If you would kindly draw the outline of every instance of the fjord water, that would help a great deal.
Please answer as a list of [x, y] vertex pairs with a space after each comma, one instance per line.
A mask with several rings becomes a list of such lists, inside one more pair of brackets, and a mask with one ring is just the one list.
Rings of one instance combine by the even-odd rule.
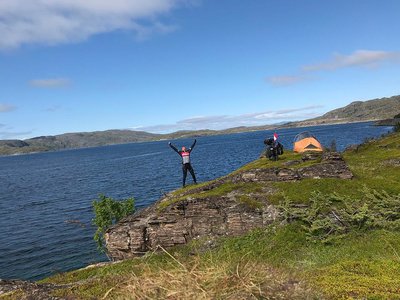
[[[167, 141], [158, 141], [54, 152], [4, 157], [0, 158], [0, 278], [7, 279], [14, 278], [36, 280], [52, 274], [82, 267], [106, 259], [97, 250], [92, 237], [95, 229], [90, 223], [93, 216], [91, 203], [101, 193], [117, 199], [134, 197], [137, 210], [145, 207], [156, 201], [163, 193], [181, 187], [181, 175], [180, 157], [168, 147]], [[253, 132], [197, 138], [197, 144], [192, 153], [191, 159], [199, 182], [210, 180], [227, 174], [241, 166], [257, 158], [264, 148], [263, 139], [272, 136], [272, 131]], [[284, 129], [278, 131], [280, 141], [286, 149], [291, 149], [294, 136], [301, 131], [309, 130], [317, 136], [324, 146], [329, 146], [334, 139], [337, 147], [341, 152], [347, 145], [362, 143], [366, 138], [377, 137], [389, 131], [390, 127], [375, 127], [368, 123], [355, 123], [351, 124]], [[194, 139], [180, 139], [172, 142], [177, 146], [190, 146]], [[187, 181], [191, 183], [190, 174]]]

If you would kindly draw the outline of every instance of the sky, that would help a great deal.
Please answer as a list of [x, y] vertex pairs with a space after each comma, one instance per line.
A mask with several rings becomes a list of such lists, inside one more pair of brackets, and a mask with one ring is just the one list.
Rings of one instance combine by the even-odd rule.
[[118, 0], [0, 0], [0, 139], [24, 139], [37, 136], [116, 129], [128, 129], [164, 133], [180, 130], [213, 129], [271, 124], [312, 118], [355, 101], [400, 95], [400, 0], [338, 0], [332, 1], [310, 0]]

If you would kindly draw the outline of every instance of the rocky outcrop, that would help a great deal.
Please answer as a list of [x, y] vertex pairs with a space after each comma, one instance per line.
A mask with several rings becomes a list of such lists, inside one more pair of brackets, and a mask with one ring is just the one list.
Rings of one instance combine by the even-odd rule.
[[[285, 167], [259, 168], [237, 172], [198, 188], [167, 195], [151, 206], [127, 217], [107, 231], [105, 237], [109, 256], [115, 260], [119, 260], [142, 255], [148, 251], [155, 250], [160, 246], [164, 248], [186, 244], [193, 239], [203, 239], [208, 242], [218, 237], [242, 235], [251, 229], [262, 227], [276, 220], [280, 216], [277, 208], [270, 204], [268, 198], [274, 190], [270, 182], [283, 181], [294, 181], [306, 178], [332, 178], [351, 179], [353, 175], [342, 158], [338, 153], [329, 153], [318, 157], [318, 161], [304, 167], [298, 167], [303, 161], [289, 161], [285, 163]], [[227, 193], [216, 196], [212, 191], [227, 183], [235, 185], [257, 183], [258, 188], [250, 189], [230, 189]]]
[[[336, 152], [326, 152], [328, 153], [314, 155], [304, 154], [302, 160], [294, 160], [284, 163], [286, 168], [279, 167], [263, 169], [255, 169], [247, 172], [243, 172], [231, 178], [233, 182], [237, 182], [244, 181], [242, 182], [277, 181], [288, 181], [299, 180], [307, 178], [312, 178], [316, 179], [321, 178], [332, 178], [351, 179], [353, 176], [347, 165], [340, 154]], [[294, 168], [292, 167], [301, 164], [301, 162], [306, 160], [321, 160], [321, 162], [313, 164], [313, 165], [301, 168]]]
[[395, 126], [400, 123], [400, 118], [395, 118], [391, 119], [387, 119], [375, 121], [374, 124], [376, 126]]
[[203, 238], [212, 239], [219, 236], [236, 236], [242, 234], [250, 229], [263, 226], [274, 220], [277, 215], [276, 209], [271, 206], [266, 206], [261, 209], [252, 209], [235, 201], [235, 195], [230, 195], [218, 198], [208, 198], [199, 200], [188, 198], [172, 205], [160, 212], [154, 207], [142, 211], [124, 220], [108, 231], [106, 239], [109, 255], [114, 259], [123, 259], [141, 255], [150, 250], [156, 250], [158, 245], [167, 248], [177, 245], [183, 245], [194, 239]]
[[65, 299], [66, 298], [56, 297], [51, 295], [53, 291], [59, 288], [57, 285], [49, 284], [38, 284], [33, 282], [18, 280], [0, 280], [0, 298], [10, 296], [11, 299], [15, 299], [28, 300], [32, 299], [51, 300]]

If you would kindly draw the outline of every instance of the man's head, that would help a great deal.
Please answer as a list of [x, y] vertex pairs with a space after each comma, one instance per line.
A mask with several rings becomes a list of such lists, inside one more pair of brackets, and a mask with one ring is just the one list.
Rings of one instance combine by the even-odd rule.
[[186, 151], [186, 147], [184, 146], [182, 146], [181, 150], [184, 151]]

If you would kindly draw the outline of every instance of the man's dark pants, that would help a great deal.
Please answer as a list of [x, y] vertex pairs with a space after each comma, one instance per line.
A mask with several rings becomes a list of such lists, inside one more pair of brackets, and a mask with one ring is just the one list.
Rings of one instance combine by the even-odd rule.
[[193, 179], [194, 183], [197, 183], [196, 180], [195, 174], [193, 169], [190, 163], [186, 163], [182, 165], [183, 177], [183, 186], [185, 186], [186, 179], [187, 175], [187, 171], [189, 171]]

